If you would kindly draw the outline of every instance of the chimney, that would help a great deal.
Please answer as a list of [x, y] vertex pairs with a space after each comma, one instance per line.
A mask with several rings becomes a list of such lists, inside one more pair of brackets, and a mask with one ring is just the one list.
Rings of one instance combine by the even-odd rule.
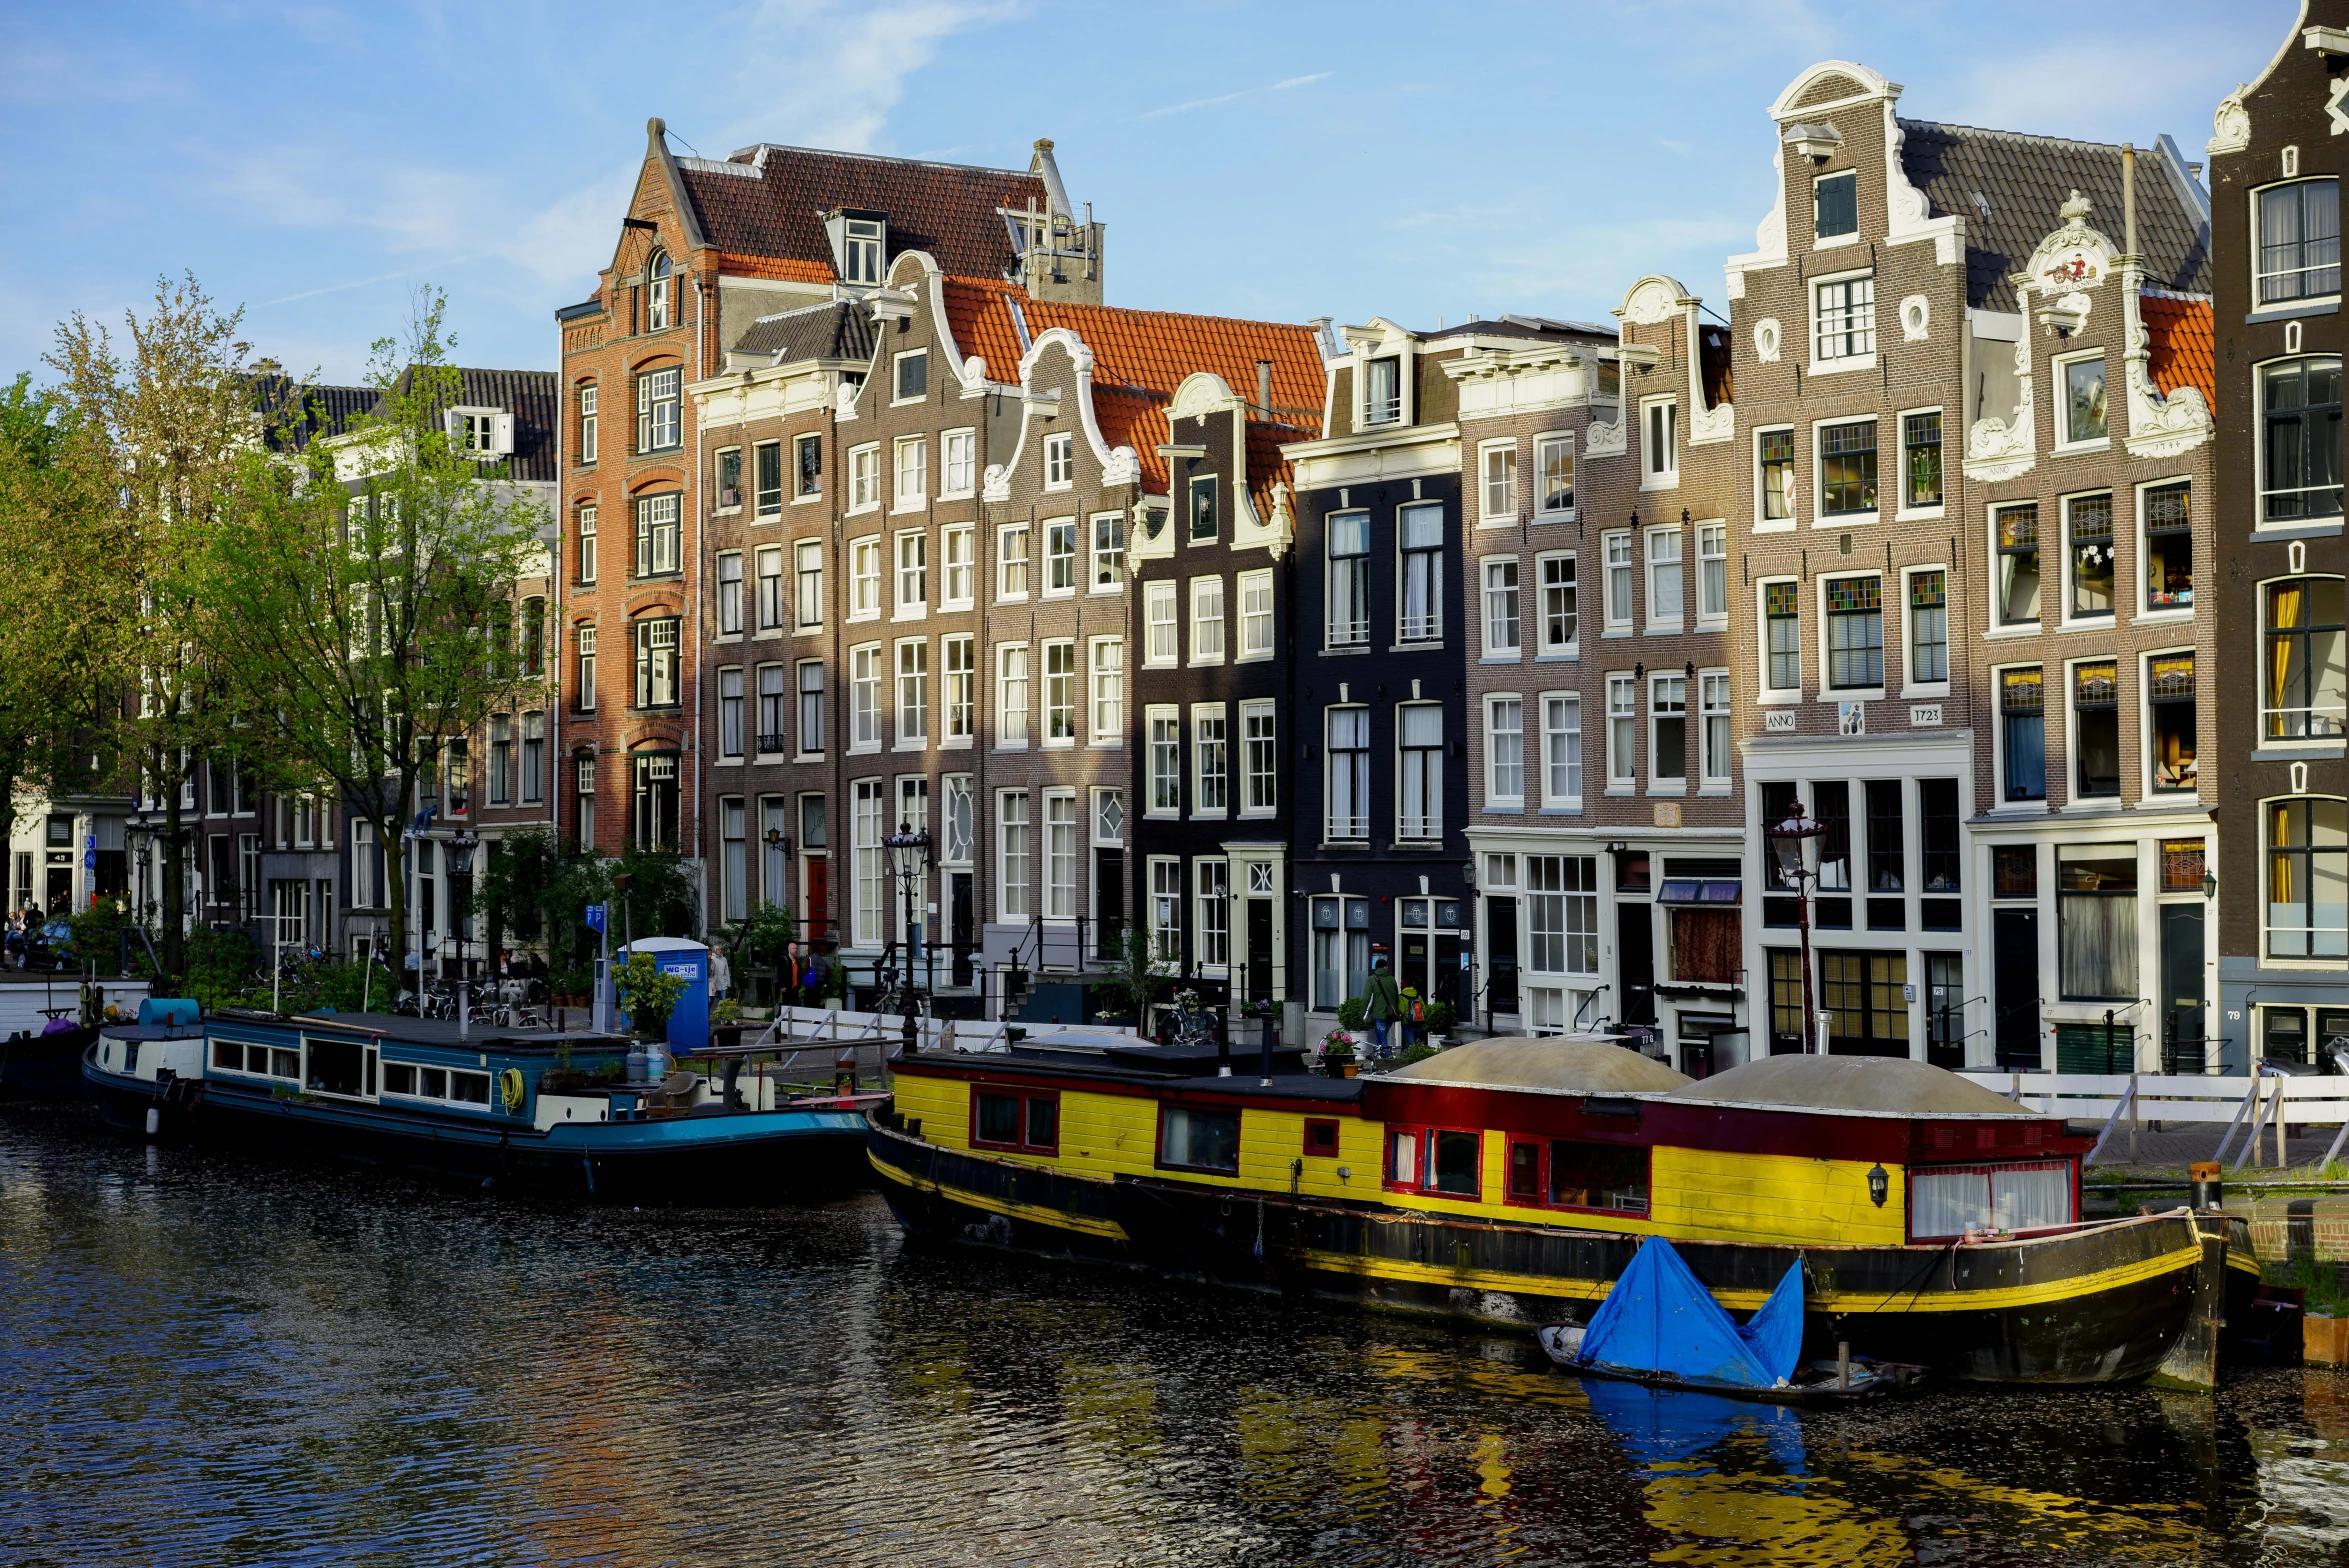
[[2124, 255], [2132, 262], [2136, 260], [2138, 251], [2137, 216], [2135, 185], [2135, 155], [2133, 144], [2124, 142], [2121, 158], [2124, 216]]
[[1256, 362], [1257, 396], [1258, 408], [1269, 421], [1272, 414], [1272, 360], [1259, 358]]
[[1038, 138], [1033, 145], [1034, 155], [1030, 171], [1042, 178], [1053, 216], [1071, 219], [1074, 215], [1053, 156], [1054, 143], [1048, 138]]

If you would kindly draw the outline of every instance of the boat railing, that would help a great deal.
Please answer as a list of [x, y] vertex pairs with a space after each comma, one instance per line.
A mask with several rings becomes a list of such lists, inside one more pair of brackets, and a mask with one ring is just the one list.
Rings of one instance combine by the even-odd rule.
[[2349, 1137], [2349, 1077], [2283, 1072], [2264, 1062], [2249, 1075], [2085, 1074], [1976, 1070], [1962, 1075], [2041, 1115], [2102, 1122], [2103, 1128], [2088, 1164], [2110, 1159], [2125, 1143], [2133, 1154], [2138, 1130], [2146, 1124], [2197, 1124], [2222, 1131], [2209, 1158], [2222, 1163], [2233, 1149], [2235, 1169], [2257, 1160], [2263, 1138], [2272, 1141], [2272, 1163], [2283, 1165], [2285, 1141], [2296, 1127], [2333, 1127], [2338, 1129], [2318, 1166], [2339, 1158]]

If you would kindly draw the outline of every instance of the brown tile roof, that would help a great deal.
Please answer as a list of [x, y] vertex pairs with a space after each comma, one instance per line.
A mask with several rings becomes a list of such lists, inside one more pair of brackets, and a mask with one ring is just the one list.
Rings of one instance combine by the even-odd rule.
[[2199, 387], [2208, 403], [2215, 407], [2215, 363], [2212, 303], [2206, 298], [2175, 298], [2147, 293], [2140, 297], [2140, 308], [2148, 339], [2148, 373], [2158, 391], [2166, 395], [2182, 385]]
[[677, 158], [677, 172], [709, 244], [730, 259], [766, 258], [815, 267], [817, 282], [833, 278], [832, 252], [822, 224], [825, 213], [842, 207], [878, 210], [888, 215], [888, 257], [910, 250], [928, 251], [948, 274], [1000, 277], [1014, 260], [1010, 235], [997, 207], [1049, 206], [1043, 180], [1029, 173], [760, 143], [723, 161]]
[[[2041, 240], [2063, 224], [2059, 209], [2074, 188], [2094, 202], [2087, 222], [2119, 246], [2123, 241], [2122, 149], [2115, 145], [1903, 119], [1902, 165], [1910, 181], [1927, 194], [1934, 216], [1959, 215], [1965, 222], [1969, 304], [2007, 312], [2017, 309], [2009, 277], [2026, 264]], [[2139, 240], [2150, 284], [2180, 292], [2208, 292], [2208, 226], [2148, 153], [2139, 153], [2136, 181]]]

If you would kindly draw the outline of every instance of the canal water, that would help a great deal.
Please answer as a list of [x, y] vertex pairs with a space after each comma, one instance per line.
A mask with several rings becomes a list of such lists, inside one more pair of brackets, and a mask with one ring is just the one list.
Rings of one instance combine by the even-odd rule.
[[872, 1195], [803, 1210], [618, 1212], [532, 1206], [362, 1173], [143, 1147], [107, 1136], [78, 1109], [0, 1111], [0, 1561], [16, 1564], [431, 1564], [1158, 1565], [2335, 1563], [2349, 1561], [2349, 1380], [2327, 1371], [2265, 1371], [2232, 1379], [2215, 1402], [2128, 1390], [2049, 1394], [1955, 1391], [1857, 1413], [1799, 1414], [1575, 1380], [1546, 1369], [1524, 1339], [1177, 1289], [1140, 1279], [909, 1249]]

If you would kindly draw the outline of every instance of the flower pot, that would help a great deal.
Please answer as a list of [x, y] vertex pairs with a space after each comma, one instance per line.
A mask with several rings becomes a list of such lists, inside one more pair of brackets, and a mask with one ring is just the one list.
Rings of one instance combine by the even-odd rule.
[[1352, 1079], [1357, 1077], [1359, 1068], [1359, 1061], [1352, 1059], [1348, 1059], [1339, 1064], [1341, 1078]]

